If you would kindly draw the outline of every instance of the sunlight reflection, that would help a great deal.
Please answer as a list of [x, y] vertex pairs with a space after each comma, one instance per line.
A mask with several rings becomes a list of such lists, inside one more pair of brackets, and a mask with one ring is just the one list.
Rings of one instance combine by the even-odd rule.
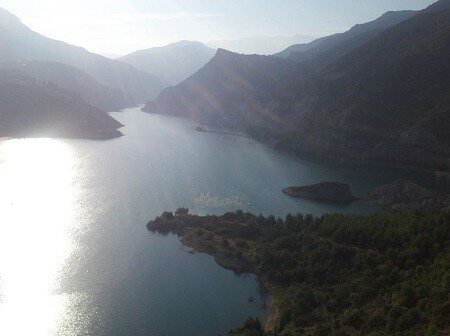
[[14, 139], [0, 142], [0, 335], [50, 335], [57, 329], [60, 316], [64, 314], [65, 297], [55, 293], [59, 271], [72, 249], [70, 235], [74, 220], [72, 208], [76, 197], [76, 192], [73, 181], [72, 153], [68, 146], [56, 140], [46, 139]]

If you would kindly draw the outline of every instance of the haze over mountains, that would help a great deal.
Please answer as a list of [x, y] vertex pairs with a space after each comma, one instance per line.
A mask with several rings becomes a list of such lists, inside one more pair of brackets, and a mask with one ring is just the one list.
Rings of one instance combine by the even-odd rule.
[[8, 136], [15, 137], [76, 137], [102, 139], [116, 137], [122, 134], [116, 129], [123, 125], [102, 111], [85, 103], [82, 99], [71, 93], [60, 89], [54, 85], [38, 82], [20, 70], [2, 70], [0, 72], [0, 137]]
[[132, 65], [141, 70], [154, 75], [162, 79], [171, 85], [175, 85], [181, 82], [197, 71], [207, 63], [215, 54], [216, 50], [210, 48], [199, 42], [193, 41], [181, 41], [166, 46], [137, 51], [131, 54], [119, 58], [119, 60]]
[[[182, 42], [162, 48], [146, 51], [143, 59], [140, 52], [130, 56], [130, 62], [138, 64], [144, 70], [139, 70], [130, 64], [91, 53], [85, 49], [47, 38], [34, 32], [24, 25], [17, 17], [5, 10], [0, 9], [0, 79], [3, 87], [0, 136], [26, 135], [28, 130], [32, 134], [44, 134], [47, 128], [49, 136], [55, 134], [62, 136], [100, 138], [119, 136], [121, 132], [115, 131], [120, 125], [102, 111], [115, 111], [142, 103], [154, 98], [166, 86], [180, 82], [195, 72], [210, 60], [215, 51], [197, 42]], [[19, 127], [22, 121], [23, 131]], [[15, 85], [13, 77], [17, 79]], [[34, 123], [36, 127], [32, 129]]]
[[0, 9], [0, 43], [2, 47], [0, 50], [0, 62], [28, 61], [32, 60], [63, 63], [81, 69], [101, 83], [113, 87], [122, 91], [126, 99], [136, 104], [156, 96], [166, 84], [162, 80], [143, 72], [139, 71], [130, 65], [88, 52], [84, 48], [72, 46], [65, 43], [47, 38], [34, 32], [21, 23], [19, 19], [7, 11]]
[[[100, 138], [121, 135], [117, 130], [121, 125], [101, 111], [113, 111], [148, 101], [143, 110], [192, 118], [203, 124], [241, 131], [280, 148], [300, 153], [310, 153], [324, 157], [348, 161], [409, 164], [430, 167], [450, 167], [450, 112], [450, 68], [450, 0], [442, 0], [419, 12], [409, 11], [389, 12], [374, 21], [357, 25], [346, 32], [292, 46], [274, 56], [242, 55], [222, 49], [216, 51], [196, 41], [181, 41], [164, 47], [141, 50], [116, 60], [93, 54], [83, 49], [41, 36], [25, 26], [11, 13], [0, 9], [0, 79], [3, 90], [0, 114], [2, 122], [0, 135], [24, 134], [19, 127], [22, 121], [25, 130], [31, 130], [33, 122], [39, 132], [48, 129], [50, 134], [64, 134], [64, 129], [69, 136], [95, 137], [96, 130]], [[56, 129], [59, 122], [62, 129]]]
[[403, 163], [431, 167], [448, 167], [450, 163], [449, 141], [450, 117], [449, 105], [450, 77], [450, 1], [442, 0], [435, 5], [415, 15], [411, 12], [389, 13], [371, 23], [355, 27], [349, 32], [311, 43], [316, 47], [322, 45], [326, 47], [313, 58], [295, 62], [275, 57], [245, 56], [219, 50], [209, 64], [177, 87], [165, 89], [155, 102], [146, 105], [146, 111], [187, 116], [206, 124], [220, 125], [246, 132], [267, 142], [292, 151], [348, 160], [384, 163]]
[[43, 83], [51, 83], [64, 90], [72, 92], [91, 105], [105, 111], [113, 111], [130, 106], [134, 105], [133, 100], [127, 98], [121, 90], [100, 83], [86, 73], [79, 69], [62, 63], [38, 61], [33, 61], [29, 62], [18, 62], [0, 63], [0, 69], [9, 70], [19, 70], [31, 77]]
[[268, 55], [276, 53], [291, 45], [312, 42], [316, 37], [298, 34], [293, 36], [264, 36], [250, 37], [241, 39], [217, 40], [207, 42], [206, 45], [215, 49], [224, 49], [238, 53], [251, 54]]

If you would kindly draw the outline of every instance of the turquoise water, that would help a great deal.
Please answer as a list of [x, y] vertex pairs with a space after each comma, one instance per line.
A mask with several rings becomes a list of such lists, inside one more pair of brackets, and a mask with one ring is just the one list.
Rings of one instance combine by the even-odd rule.
[[[334, 166], [297, 158], [277, 152], [244, 137], [195, 132], [196, 124], [182, 119], [146, 114], [137, 108], [111, 114], [126, 126], [122, 130], [124, 137], [108, 141], [95, 141], [64, 139], [27, 139], [1, 140], [0, 148], [0, 335], [108, 335], [203, 336], [225, 333], [250, 315], [265, 318], [264, 296], [254, 275], [235, 275], [217, 266], [210, 256], [202, 254], [191, 255], [175, 235], [164, 236], [148, 233], [145, 224], [163, 211], [185, 206], [197, 214], [221, 214], [226, 211], [241, 209], [245, 211], [282, 216], [289, 212], [307, 212], [315, 214], [334, 211], [364, 213], [381, 210], [360, 202], [342, 206], [290, 198], [281, 193], [281, 188], [326, 180], [348, 182], [357, 196], [365, 195], [378, 185], [391, 182], [398, 178], [406, 178], [443, 189], [447, 187], [423, 173], [379, 168]], [[256, 299], [251, 303], [248, 299], [251, 295]]]

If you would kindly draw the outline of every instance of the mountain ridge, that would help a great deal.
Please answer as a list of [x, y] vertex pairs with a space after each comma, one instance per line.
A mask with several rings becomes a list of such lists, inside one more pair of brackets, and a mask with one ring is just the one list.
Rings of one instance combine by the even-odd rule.
[[[195, 74], [177, 86], [167, 88], [159, 95], [157, 100], [144, 106], [143, 111], [151, 112], [156, 110], [162, 113], [189, 117], [211, 125], [219, 127], [224, 124], [236, 129], [244, 120], [251, 121], [256, 113], [260, 118], [271, 121], [274, 127], [278, 125], [279, 120], [272, 118], [265, 106], [269, 101], [264, 93], [269, 91], [274, 95], [286, 96], [285, 87], [294, 85], [296, 73], [300, 76], [301, 71], [294, 62], [270, 56], [254, 55], [242, 55], [219, 48], [211, 61]], [[259, 87], [251, 84], [255, 82], [261, 83]], [[221, 94], [208, 94], [212, 90]]]
[[197, 71], [207, 63], [215, 55], [215, 50], [210, 48], [199, 42], [195, 41], [189, 41], [183, 40], [161, 47], [150, 48], [137, 51], [117, 59], [135, 67], [140, 70], [161, 78], [168, 83], [175, 85], [186, 79]]
[[155, 97], [167, 84], [163, 81], [136, 69], [128, 64], [114, 60], [92, 53], [81, 47], [74, 46], [63, 42], [48, 38], [33, 31], [22, 23], [20, 19], [2, 8], [0, 18], [0, 42], [3, 46], [0, 50], [0, 62], [31, 61], [44, 61], [62, 63], [81, 69], [97, 80], [100, 84], [106, 84], [122, 91], [126, 99], [133, 102], [133, 106]]
[[[429, 168], [450, 167], [449, 139], [446, 129], [450, 129], [450, 114], [446, 106], [450, 106], [450, 90], [448, 56], [450, 52], [450, 11], [442, 10], [430, 11], [425, 10], [381, 32], [364, 45], [341, 57], [330, 65], [317, 72], [310, 73], [297, 63], [274, 57], [265, 58], [263, 63], [258, 58], [229, 53], [219, 50], [210, 63], [184, 83], [174, 88], [164, 90], [154, 102], [144, 106], [146, 111], [187, 116], [205, 124], [220, 125], [244, 132], [279, 148], [299, 153], [309, 153], [339, 161], [366, 162], [388, 164], [405, 164]], [[264, 77], [258, 74], [257, 68], [264, 70]], [[253, 63], [254, 71], [249, 71], [249, 63]]]
[[354, 50], [363, 45], [382, 32], [386, 29], [406, 20], [419, 13], [415, 11], [391, 11], [384, 14], [372, 21], [354, 26], [349, 30], [343, 33], [336, 34], [318, 39], [306, 45], [302, 45], [292, 46], [278, 54], [273, 55], [279, 57], [283, 57], [303, 64], [314, 70], [320, 69], [330, 64], [342, 56]]

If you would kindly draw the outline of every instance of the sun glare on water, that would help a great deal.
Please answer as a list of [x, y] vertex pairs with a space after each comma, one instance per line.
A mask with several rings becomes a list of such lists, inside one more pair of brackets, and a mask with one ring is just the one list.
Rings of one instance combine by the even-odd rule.
[[69, 146], [56, 140], [46, 139], [14, 139], [0, 141], [0, 335], [50, 335], [55, 333], [67, 302], [65, 296], [57, 293], [58, 274], [72, 248], [71, 233], [74, 223], [73, 206], [76, 196], [74, 180], [72, 153]]

